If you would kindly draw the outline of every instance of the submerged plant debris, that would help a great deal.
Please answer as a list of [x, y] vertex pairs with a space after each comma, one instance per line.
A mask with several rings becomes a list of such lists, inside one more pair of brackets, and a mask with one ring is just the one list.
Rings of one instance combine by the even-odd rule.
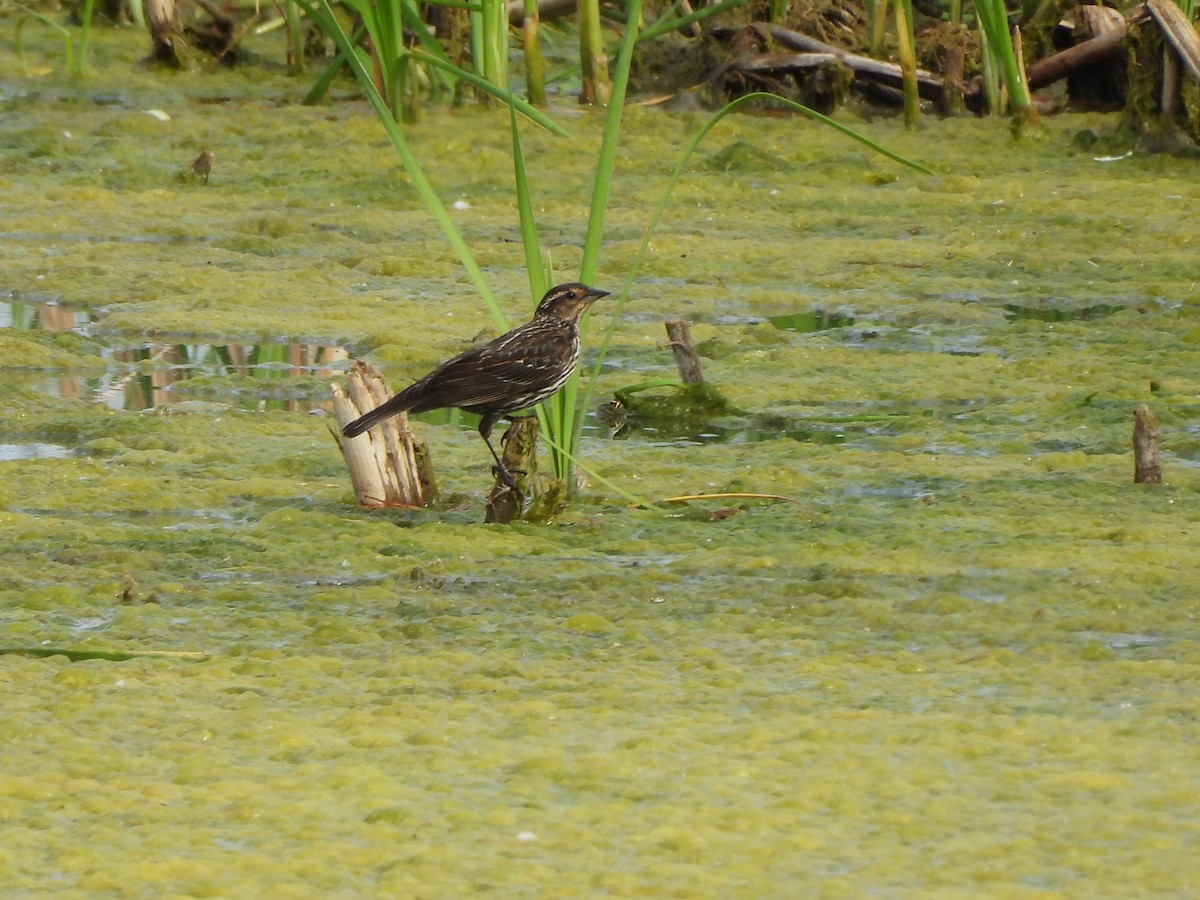
[[[1188, 893], [1200, 879], [1196, 840], [1200, 427], [1196, 263], [1200, 186], [1186, 162], [1132, 157], [1103, 164], [1071, 147], [1071, 134], [1107, 123], [1093, 114], [1047, 119], [1041, 139], [1012, 144], [1004, 122], [857, 123], [874, 139], [936, 170], [931, 178], [901, 171], [803, 120], [727, 118], [713, 138], [784, 166], [695, 166], [680, 185], [617, 331], [596, 396], [675, 373], [660, 345], [663, 318], [689, 319], [710, 381], [763, 432], [792, 439], [584, 438], [584, 464], [645, 501], [710, 494], [713, 499], [639, 509], [594, 481], [549, 525], [483, 526], [480, 511], [491, 477], [471, 429], [422, 423], [445, 495], [431, 510], [358, 510], [323, 411], [240, 405], [248, 374], [210, 370], [201, 399], [131, 408], [69, 385], [113, 370], [97, 340], [0, 326], [2, 446], [62, 450], [0, 453], [0, 621], [5, 702], [0, 778], [5, 816], [4, 884], [15, 893], [261, 896], [283, 892], [332, 896], [722, 896], [1008, 894]], [[362, 104], [295, 105], [307, 85], [257, 70], [175, 81], [140, 69], [135, 51], [99, 34], [89, 81], [34, 77], [0, 94], [0, 301], [95, 313], [108, 335], [217, 346], [298, 344], [363, 349], [400, 387], [492, 326]], [[465, 109], [427, 116], [409, 134], [514, 319], [530, 308], [511, 198], [506, 114]], [[631, 108], [600, 284], [619, 286], [674, 159], [702, 118]], [[571, 108], [555, 111], [574, 137], [525, 136], [540, 221], [558, 273], [576, 267], [601, 116]], [[1132, 410], [1147, 402], [1162, 431], [1163, 485], [1133, 485]], [[811, 309], [848, 318], [839, 328], [788, 330], [772, 322]], [[207, 185], [175, 178], [206, 147], [218, 157]], [[1106, 310], [1101, 316], [1013, 315], [1014, 310]]]

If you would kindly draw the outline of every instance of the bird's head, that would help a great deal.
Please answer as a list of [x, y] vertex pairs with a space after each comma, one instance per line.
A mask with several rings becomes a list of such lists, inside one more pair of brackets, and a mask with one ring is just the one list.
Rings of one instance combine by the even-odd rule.
[[551, 288], [545, 295], [539, 304], [535, 313], [535, 318], [551, 316], [573, 323], [577, 322], [590, 305], [595, 300], [608, 295], [609, 292], [591, 288], [581, 283], [567, 283]]

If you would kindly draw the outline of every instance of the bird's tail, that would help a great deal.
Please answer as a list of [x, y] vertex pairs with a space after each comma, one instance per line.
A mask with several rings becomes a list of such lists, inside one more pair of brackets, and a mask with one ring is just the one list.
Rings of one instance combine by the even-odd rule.
[[343, 435], [348, 438], [353, 438], [363, 433], [384, 419], [408, 409], [410, 404], [401, 395], [397, 395], [378, 407], [368, 412], [345, 426], [342, 431]]

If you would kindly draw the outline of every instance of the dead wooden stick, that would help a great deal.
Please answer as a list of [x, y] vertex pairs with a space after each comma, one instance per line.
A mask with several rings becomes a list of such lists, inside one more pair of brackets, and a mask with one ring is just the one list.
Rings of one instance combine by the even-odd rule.
[[669, 320], [664, 323], [669, 340], [682, 381], [686, 384], [698, 384], [704, 381], [701, 363], [693, 341], [688, 323], [683, 320]]
[[382, 376], [374, 366], [359, 360], [352, 363], [345, 392], [336, 384], [332, 385], [336, 429], [335, 436], [347, 465], [358, 503], [367, 507], [405, 506], [410, 507], [426, 506], [437, 493], [427, 446], [410, 431], [405, 413], [390, 417], [359, 437], [346, 439], [340, 432], [344, 426], [393, 396]]
[[1134, 410], [1134, 425], [1132, 441], [1135, 459], [1135, 470], [1134, 479], [1135, 483], [1161, 483], [1161, 469], [1159, 459], [1160, 432], [1156, 418], [1146, 404], [1142, 404]]
[[[843, 49], [825, 43], [798, 32], [778, 26], [770, 26], [768, 35], [781, 45], [805, 54], [831, 54], [855, 73], [896, 87], [902, 84], [901, 66], [850, 53]], [[940, 78], [927, 71], [917, 70], [918, 92], [923, 99], [940, 100], [944, 87]]]
[[[698, 23], [693, 21], [679, 29], [679, 32], [685, 36], [691, 38], [697, 37], [701, 33]], [[689, 0], [679, 0], [679, 5], [678, 12], [681, 17], [693, 14], [694, 10]]]
[[1031, 90], [1038, 89], [1054, 82], [1076, 71], [1087, 68], [1116, 55], [1121, 51], [1126, 32], [1123, 19], [1121, 25], [1095, 37], [1039, 61], [1030, 66], [1027, 73], [1028, 84]]

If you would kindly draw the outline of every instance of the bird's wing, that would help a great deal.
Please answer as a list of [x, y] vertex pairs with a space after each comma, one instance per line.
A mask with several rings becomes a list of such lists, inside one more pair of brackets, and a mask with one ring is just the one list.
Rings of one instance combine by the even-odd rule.
[[526, 387], [531, 391], [553, 379], [546, 373], [561, 366], [565, 356], [571, 354], [572, 334], [561, 329], [530, 328], [523, 326], [482, 347], [474, 348], [450, 360], [411, 386], [404, 392], [417, 402], [409, 410], [416, 412], [451, 406], [462, 408], [490, 405], [521, 394]]

